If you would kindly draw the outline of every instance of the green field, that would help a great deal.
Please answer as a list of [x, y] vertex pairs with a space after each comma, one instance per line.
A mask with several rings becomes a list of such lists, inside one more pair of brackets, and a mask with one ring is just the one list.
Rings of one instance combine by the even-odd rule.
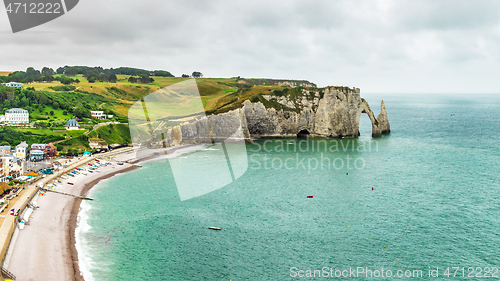
[[61, 130], [41, 129], [35, 129], [19, 128], [18, 130], [22, 132], [34, 134], [38, 134], [45, 135], [52, 134], [58, 136], [66, 137], [68, 138], [77, 137], [84, 134], [85, 130], [78, 130], [68, 131], [63, 129]]
[[[268, 101], [261, 96], [266, 95], [284, 95], [295, 97], [303, 94], [302, 90], [308, 88], [277, 85], [282, 81], [267, 79], [213, 78], [204, 78], [196, 79], [196, 87], [188, 87], [190, 78], [168, 77], [153, 77], [155, 81], [148, 84], [140, 84], [128, 82], [129, 75], [117, 75], [118, 82], [102, 82], [90, 83], [81, 75], [71, 76], [81, 82], [65, 87], [59, 81], [26, 84], [24, 88], [35, 88], [30, 97], [29, 106], [32, 106], [30, 113], [30, 122], [37, 122], [38, 129], [15, 129], [26, 134], [33, 140], [40, 140], [71, 138], [58, 144], [65, 152], [69, 149], [83, 150], [88, 149], [87, 136], [82, 135], [86, 130], [74, 131], [65, 131], [63, 126], [67, 120], [81, 115], [75, 115], [77, 109], [85, 111], [87, 116], [80, 124], [88, 130], [97, 123], [111, 120], [100, 121], [88, 118], [90, 110], [105, 110], [116, 116], [114, 119], [122, 123], [128, 123], [129, 112], [137, 117], [136, 124], [141, 132], [147, 136], [149, 130], [178, 124], [208, 114], [217, 114], [241, 107], [245, 99], [254, 102], [260, 101], [267, 107], [273, 107], [279, 110], [284, 107], [274, 101]], [[131, 143], [128, 126], [122, 125], [110, 125], [98, 129], [90, 133], [88, 137], [94, 138], [98, 137], [104, 139], [109, 144]], [[149, 126], [146, 120], [142, 99], [144, 99], [149, 119]], [[46, 102], [39, 104], [42, 97]], [[17, 103], [26, 102], [20, 99]]]
[[[118, 75], [118, 81], [115, 83], [103, 82], [89, 83], [82, 75], [73, 76], [82, 82], [72, 85], [76, 87], [76, 91], [66, 92], [59, 92], [49, 88], [62, 85], [57, 81], [49, 83], [34, 83], [29, 86], [39, 90], [47, 91], [57, 98], [72, 101], [80, 101], [97, 110], [106, 109], [111, 110], [124, 119], [128, 114], [128, 109], [137, 101], [149, 94], [175, 84], [188, 80], [190, 78], [168, 77], [154, 77], [155, 81], [148, 84], [137, 84], [128, 82], [129, 75]], [[262, 94], [269, 94], [275, 90], [279, 91], [290, 87], [286, 86], [273, 85], [273, 80], [265, 79], [210, 78], [198, 78], [196, 81], [204, 110], [208, 113], [221, 112], [230, 108], [232, 109], [240, 106], [243, 101], [247, 99], [251, 99], [258, 100], [258, 96]], [[180, 116], [192, 114], [192, 110], [184, 104], [186, 100], [180, 95], [173, 99], [165, 99], [165, 110], [169, 112], [167, 116]], [[175, 105], [182, 105], [180, 109]]]
[[130, 144], [131, 142], [129, 127], [127, 124], [113, 124], [109, 125], [100, 127], [93, 131], [87, 136], [90, 138], [99, 138], [105, 140], [107, 144]]

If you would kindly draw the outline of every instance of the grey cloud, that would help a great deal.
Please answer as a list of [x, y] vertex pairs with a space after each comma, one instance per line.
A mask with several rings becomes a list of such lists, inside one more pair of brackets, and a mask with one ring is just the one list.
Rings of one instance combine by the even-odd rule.
[[[14, 35], [7, 32], [8, 26], [2, 26], [0, 51], [14, 55], [3, 58], [1, 70], [18, 70], [31, 66], [35, 67], [69, 65], [100, 65], [104, 67], [132, 66], [153, 69], [165, 69], [179, 75], [197, 70], [211, 77], [232, 76], [308, 79], [322, 86], [335, 84], [362, 87], [362, 91], [375, 92], [427, 91], [431, 87], [445, 91], [463, 91], [474, 88], [481, 81], [489, 91], [499, 91], [498, 83], [486, 79], [498, 73], [500, 41], [499, 1], [470, 2], [466, 1], [297, 1], [169, 1], [83, 0], [68, 14], [43, 26]], [[0, 12], [0, 23], [8, 24], [5, 13]]]
[[460, 0], [458, 1], [399, 1], [394, 9], [394, 13], [398, 22], [407, 29], [422, 29], [435, 30], [458, 29], [473, 29], [494, 24], [499, 22], [500, 1], [472, 1]]

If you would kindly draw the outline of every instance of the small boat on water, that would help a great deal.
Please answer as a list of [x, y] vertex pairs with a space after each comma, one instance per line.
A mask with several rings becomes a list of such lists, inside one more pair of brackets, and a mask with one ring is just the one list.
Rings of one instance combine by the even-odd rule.
[[313, 196], [307, 196], [307, 198], [313, 198]]
[[212, 227], [208, 227], [208, 229], [217, 230], [221, 230], [221, 228], [217, 227], [216, 227], [210, 226]]

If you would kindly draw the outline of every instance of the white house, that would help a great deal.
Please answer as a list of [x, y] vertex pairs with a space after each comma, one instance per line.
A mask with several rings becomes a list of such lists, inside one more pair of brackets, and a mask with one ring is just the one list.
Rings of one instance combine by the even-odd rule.
[[71, 119], [67, 121], [65, 125], [66, 130], [79, 130], [80, 128], [80, 126], [78, 122], [74, 119]]
[[21, 83], [13, 82], [10, 82], [6, 83], [1, 83], [2, 86], [17, 88], [23, 88], [23, 85]]
[[11, 108], [13, 109], [6, 110], [5, 113], [5, 118], [4, 122], [11, 125], [22, 124], [28, 124], [29, 122], [29, 112], [26, 110], [19, 108]]
[[20, 159], [24, 159], [26, 158], [27, 148], [29, 147], [27, 143], [26, 142], [22, 142], [22, 143], [16, 146], [15, 151], [15, 157]]
[[104, 119], [106, 118], [106, 114], [105, 116], [104, 111], [91, 111], [91, 117], [93, 118], [100, 119]]

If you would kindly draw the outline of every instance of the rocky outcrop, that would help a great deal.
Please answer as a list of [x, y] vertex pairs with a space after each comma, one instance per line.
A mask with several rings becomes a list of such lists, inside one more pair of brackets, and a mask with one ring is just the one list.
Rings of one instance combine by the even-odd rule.
[[193, 122], [187, 122], [168, 129], [167, 133], [161, 135], [165, 145], [171, 145], [195, 143], [212, 143], [226, 141], [238, 141], [245, 140], [249, 141], [251, 136], [271, 138], [294, 137], [308, 136], [313, 137], [331, 137], [335, 138], [350, 137], [358, 137], [360, 116], [364, 113], [368, 115], [372, 124], [372, 137], [378, 137], [391, 131], [384, 102], [382, 100], [380, 113], [376, 119], [367, 101], [360, 97], [360, 90], [356, 88], [338, 87], [328, 87], [323, 89], [311, 90], [301, 90], [288, 95], [278, 95], [271, 93], [262, 96], [262, 100], [258, 102], [245, 101], [242, 107], [225, 113], [203, 117]]
[[381, 109], [380, 113], [377, 118], [379, 125], [382, 134], [390, 133], [390, 125], [388, 119], [385, 105], [383, 99], [381, 102]]
[[282, 96], [267, 95], [263, 97], [268, 101], [274, 101], [283, 107], [279, 110], [273, 107], [266, 107], [261, 102], [253, 103], [245, 101], [243, 109], [247, 121], [249, 133], [253, 136], [266, 137], [295, 137], [299, 134], [314, 137], [359, 137], [359, 122], [361, 113], [367, 113], [372, 123], [372, 136], [377, 137], [390, 132], [390, 128], [384, 104], [380, 116], [376, 118], [369, 105], [360, 95], [360, 90], [356, 88], [351, 89], [343, 87], [328, 87], [314, 92], [304, 91], [304, 95], [293, 99]]
[[206, 116], [193, 122], [187, 122], [169, 129], [166, 135], [163, 139], [166, 145], [190, 144], [203, 143], [228, 142], [245, 140], [249, 141], [251, 137], [247, 127], [247, 121], [243, 113], [242, 109], [237, 109], [232, 111], [218, 115]]

